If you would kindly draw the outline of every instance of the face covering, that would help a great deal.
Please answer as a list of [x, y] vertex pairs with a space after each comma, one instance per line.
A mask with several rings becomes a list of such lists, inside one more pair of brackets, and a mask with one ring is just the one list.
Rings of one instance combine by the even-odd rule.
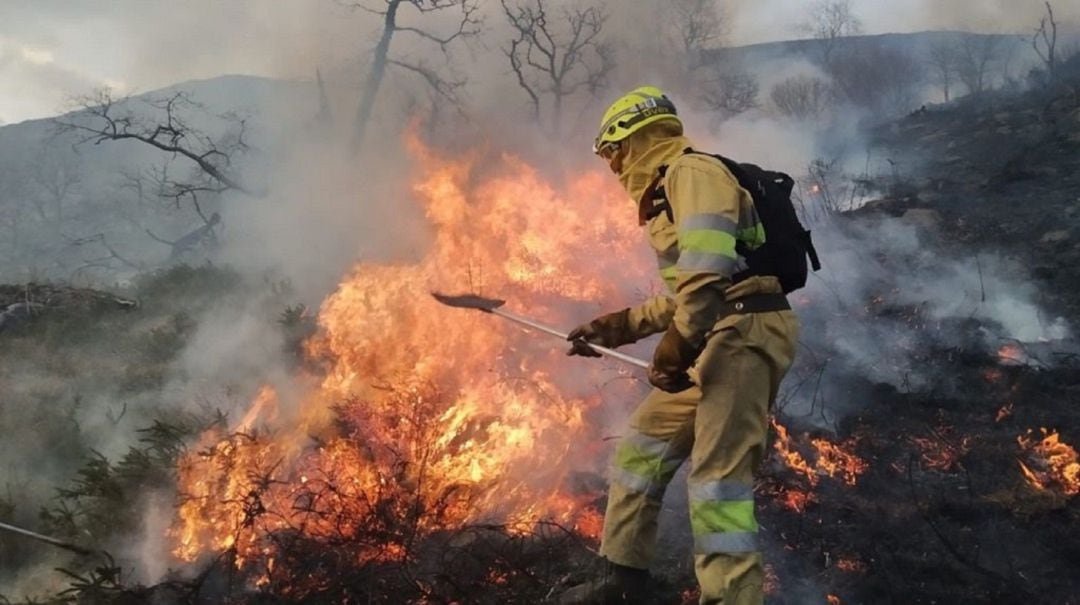
[[635, 204], [639, 203], [645, 191], [659, 175], [657, 171], [659, 166], [669, 164], [682, 154], [683, 150], [693, 146], [685, 136], [676, 136], [642, 133], [627, 138], [624, 143], [627, 147], [622, 171], [619, 175], [619, 180]]

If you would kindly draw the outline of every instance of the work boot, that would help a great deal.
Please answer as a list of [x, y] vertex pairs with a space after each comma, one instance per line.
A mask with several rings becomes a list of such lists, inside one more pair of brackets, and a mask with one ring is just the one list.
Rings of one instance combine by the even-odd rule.
[[558, 602], [561, 605], [622, 605], [627, 604], [646, 605], [650, 602], [647, 594], [649, 579], [648, 571], [619, 565], [604, 559], [601, 572], [599, 576], [584, 583], [570, 588], [561, 595]]

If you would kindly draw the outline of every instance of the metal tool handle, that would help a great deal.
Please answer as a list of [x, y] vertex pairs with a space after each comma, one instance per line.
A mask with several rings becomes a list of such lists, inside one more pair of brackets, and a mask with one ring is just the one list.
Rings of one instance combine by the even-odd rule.
[[72, 551], [84, 555], [93, 554], [91, 550], [48, 536], [5, 523], [0, 522], [0, 530], [15, 533], [45, 543]]
[[[559, 337], [565, 341], [569, 335], [567, 334], [520, 316], [496, 308], [489, 311], [494, 314], [515, 322], [548, 334]], [[615, 350], [590, 343], [587, 343], [589, 347], [597, 352], [609, 357], [640, 368], [648, 370], [650, 364], [644, 360], [619, 352]]]

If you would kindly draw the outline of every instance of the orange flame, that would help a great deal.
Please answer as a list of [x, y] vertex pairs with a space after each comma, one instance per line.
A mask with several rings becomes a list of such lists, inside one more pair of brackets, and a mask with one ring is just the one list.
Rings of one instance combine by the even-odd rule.
[[1080, 459], [1075, 449], [1060, 440], [1059, 432], [1041, 428], [1041, 440], [1030, 430], [1017, 438], [1018, 443], [1025, 454], [1028, 462], [1017, 461], [1029, 485], [1040, 490], [1053, 490], [1067, 496], [1074, 496], [1080, 493]]
[[822, 438], [815, 438], [810, 441], [816, 454], [815, 464], [811, 466], [800, 452], [796, 450], [786, 428], [773, 419], [772, 424], [778, 435], [772, 447], [791, 470], [806, 477], [811, 486], [817, 486], [821, 476], [840, 479], [847, 485], [855, 486], [857, 478], [868, 468], [868, 464], [850, 450], [855, 446], [855, 439], [850, 439], [838, 445]]
[[776, 432], [777, 437], [773, 445], [774, 449], [788, 468], [794, 472], [805, 476], [812, 486], [816, 485], [818, 481], [818, 476], [814, 468], [808, 464], [802, 454], [793, 448], [787, 429], [774, 418], [771, 422]]
[[182, 501], [171, 533], [178, 558], [189, 559], [234, 548], [237, 565], [271, 554], [268, 537], [285, 530], [317, 541], [378, 530], [386, 537], [360, 557], [398, 560], [409, 555], [393, 524], [408, 528], [411, 535], [478, 522], [501, 522], [514, 529], [548, 518], [590, 537], [599, 535], [602, 516], [583, 502], [594, 494], [568, 494], [561, 486], [571, 469], [596, 466], [601, 427], [585, 418], [600, 398], [574, 396], [576, 384], [597, 384], [606, 365], [566, 361], [559, 346], [483, 314], [439, 306], [429, 295], [430, 290], [490, 292], [528, 309], [528, 314], [568, 324], [560, 308], [568, 301], [614, 301], [628, 298], [617, 286], [655, 274], [632, 210], [608, 175], [596, 171], [575, 176], [559, 191], [521, 160], [505, 155], [482, 166], [480, 153], [446, 159], [411, 137], [407, 143], [420, 168], [413, 188], [432, 227], [430, 248], [416, 263], [359, 264], [320, 308], [319, 333], [306, 344], [306, 354], [325, 370], [304, 393], [287, 400], [268, 388], [261, 391], [233, 432], [209, 431], [178, 468]]
[[813, 439], [811, 443], [817, 451], [818, 457], [816, 465], [818, 472], [833, 478], [839, 478], [846, 484], [850, 486], [856, 485], [858, 476], [862, 474], [868, 467], [867, 463], [849, 450], [854, 444], [849, 442], [841, 445], [834, 444], [824, 439]]
[[[850, 486], [856, 485], [858, 477], [868, 468], [868, 464], [851, 451], [857, 443], [853, 438], [838, 444], [822, 438], [811, 439], [810, 443], [816, 455], [812, 466], [796, 447], [786, 428], [774, 419], [771, 421], [777, 436], [773, 443], [773, 448], [781, 461], [793, 472], [804, 477], [811, 488], [817, 487], [822, 476], [837, 479]], [[781, 506], [796, 512], [804, 511], [807, 505], [817, 500], [812, 491], [804, 491], [788, 486], [778, 495]]]

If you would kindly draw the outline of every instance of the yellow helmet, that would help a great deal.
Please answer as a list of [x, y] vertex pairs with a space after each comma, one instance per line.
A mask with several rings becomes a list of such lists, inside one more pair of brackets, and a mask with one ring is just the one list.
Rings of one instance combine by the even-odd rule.
[[604, 113], [599, 132], [594, 142], [593, 151], [597, 153], [608, 144], [619, 142], [646, 125], [660, 120], [671, 119], [679, 121], [675, 106], [659, 88], [651, 86], [642, 86], [631, 91], [614, 102]]

